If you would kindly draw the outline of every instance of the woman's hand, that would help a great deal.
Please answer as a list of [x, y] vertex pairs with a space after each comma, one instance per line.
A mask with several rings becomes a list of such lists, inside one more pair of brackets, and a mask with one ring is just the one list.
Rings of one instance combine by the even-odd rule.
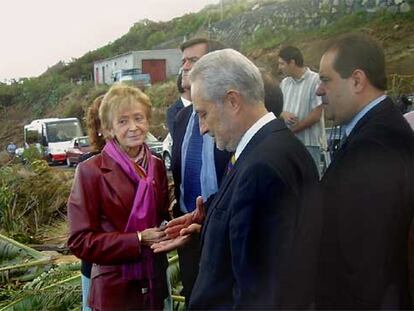
[[167, 239], [168, 239], [166, 234], [163, 229], [162, 229], [155, 227], [154, 228], [150, 228], [140, 232], [141, 236], [141, 244], [146, 246], [150, 246], [155, 243], [158, 243]]

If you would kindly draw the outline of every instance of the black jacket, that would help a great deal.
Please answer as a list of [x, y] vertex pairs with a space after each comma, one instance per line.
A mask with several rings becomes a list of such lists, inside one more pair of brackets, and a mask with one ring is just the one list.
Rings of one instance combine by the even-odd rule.
[[332, 309], [354, 309], [409, 308], [408, 286], [407, 239], [414, 208], [414, 133], [390, 99], [387, 98], [362, 117], [338, 152], [322, 179], [323, 203], [323, 226], [319, 269], [317, 307]]
[[315, 164], [304, 146], [280, 120], [273, 120], [258, 131], [244, 149], [231, 172], [224, 178], [219, 190], [210, 204], [203, 226], [201, 241], [202, 249], [199, 272], [190, 300], [190, 309], [238, 309], [242, 308], [259, 310], [266, 309], [294, 309], [310, 306], [313, 300], [314, 279], [317, 249], [320, 227], [319, 199], [317, 191], [318, 175]]

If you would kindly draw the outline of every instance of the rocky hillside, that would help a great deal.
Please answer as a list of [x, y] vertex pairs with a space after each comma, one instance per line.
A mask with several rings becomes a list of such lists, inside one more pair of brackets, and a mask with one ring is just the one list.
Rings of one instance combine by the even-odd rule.
[[[167, 22], [140, 21], [133, 25], [128, 33], [112, 43], [90, 52], [68, 64], [58, 63], [38, 78], [20, 80], [11, 85], [0, 84], [0, 151], [11, 141], [21, 144], [23, 139], [23, 125], [35, 118], [51, 116], [67, 117], [72, 116], [83, 118], [85, 110], [96, 95], [103, 92], [105, 88], [96, 89], [91, 81], [87, 81], [91, 76], [93, 61], [112, 56], [131, 50], [171, 47], [176, 47], [185, 37], [189, 38], [198, 35], [208, 35], [240, 50], [259, 64], [271, 69], [277, 75], [277, 51], [282, 44], [294, 44], [303, 50], [307, 64], [317, 69], [325, 41], [342, 33], [353, 31], [369, 33], [378, 38], [385, 48], [390, 79], [389, 88], [392, 93], [407, 92], [414, 92], [414, 4], [414, 0], [271, 0], [264, 1], [226, 0], [222, 12], [219, 5], [209, 6], [199, 12], [182, 16]], [[158, 135], [165, 135], [164, 118], [164, 111], [177, 95], [173, 81], [151, 87], [148, 91], [156, 109], [152, 130]], [[83, 78], [83, 84], [79, 85], [72, 82]]]

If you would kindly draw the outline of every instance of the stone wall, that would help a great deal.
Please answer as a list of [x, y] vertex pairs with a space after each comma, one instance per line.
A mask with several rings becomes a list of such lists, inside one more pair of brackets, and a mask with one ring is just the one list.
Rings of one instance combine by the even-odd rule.
[[368, 14], [372, 14], [381, 10], [386, 10], [391, 13], [396, 14], [408, 12], [413, 9], [413, 0], [286, 0], [288, 1], [253, 6], [251, 10], [240, 15], [234, 18], [225, 20], [211, 25], [208, 31], [211, 36], [219, 39], [234, 47], [239, 48], [241, 41], [254, 35], [254, 33], [260, 29], [270, 29], [276, 33], [280, 29], [310, 29], [328, 25], [339, 18], [348, 14], [359, 12], [364, 12]]

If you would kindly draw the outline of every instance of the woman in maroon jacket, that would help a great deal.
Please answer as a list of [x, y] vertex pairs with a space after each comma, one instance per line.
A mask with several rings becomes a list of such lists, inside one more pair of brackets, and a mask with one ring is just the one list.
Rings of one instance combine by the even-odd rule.
[[112, 87], [104, 97], [99, 112], [101, 123], [107, 142], [101, 153], [79, 164], [75, 175], [75, 179], [68, 203], [68, 212], [70, 232], [68, 246], [75, 255], [82, 259], [93, 263], [91, 274], [91, 287], [89, 297], [89, 306], [96, 311], [113, 310], [162, 309], [164, 299], [168, 293], [165, 277], [167, 263], [165, 255], [153, 254], [148, 246], [165, 239], [165, 232], [159, 228], [162, 221], [168, 217], [168, 195], [166, 171], [161, 160], [153, 156], [144, 142], [149, 128], [151, 109], [148, 97], [137, 89], [123, 85], [117, 85]]

